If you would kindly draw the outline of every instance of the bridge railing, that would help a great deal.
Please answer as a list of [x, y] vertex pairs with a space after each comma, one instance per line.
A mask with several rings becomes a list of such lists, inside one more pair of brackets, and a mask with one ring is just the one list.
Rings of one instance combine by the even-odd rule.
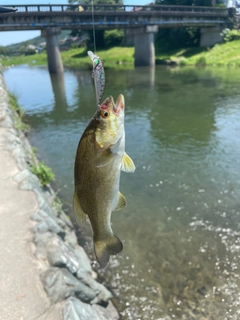
[[[119, 11], [134, 12], [145, 11], [178, 12], [182, 12], [208, 13], [223, 14], [228, 15], [228, 8], [201, 7], [195, 6], [179, 6], [157, 5], [136, 6], [134, 5], [107, 5], [103, 4], [101, 5], [94, 5], [93, 7], [94, 11]], [[32, 12], [30, 13], [39, 12], [64, 12], [68, 11], [73, 12], [92, 11], [92, 5], [83, 4], [81, 5], [61, 5], [63, 4], [55, 5], [44, 5], [40, 4], [28, 5], [13, 5], [7, 4], [8, 7], [13, 7], [17, 9], [16, 14], [20, 12]]]

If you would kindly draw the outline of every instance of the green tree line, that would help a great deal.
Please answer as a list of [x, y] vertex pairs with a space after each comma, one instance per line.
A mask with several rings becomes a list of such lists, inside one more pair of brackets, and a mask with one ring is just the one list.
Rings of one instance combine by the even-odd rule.
[[[156, 49], [163, 50], [167, 50], [176, 49], [180, 47], [193, 47], [199, 45], [200, 37], [200, 28], [189, 27], [187, 28], [160, 29], [156, 35]], [[95, 43], [98, 48], [105, 48], [119, 45], [123, 42], [124, 34], [123, 30], [116, 29], [118, 30], [95, 30]], [[160, 5], [166, 5], [207, 6], [224, 6], [221, 0], [155, 0], [155, 4]], [[116, 4], [120, 5], [124, 4], [122, 0], [93, 0], [94, 4]], [[68, 0], [70, 4], [91, 4], [92, 0]], [[93, 32], [89, 32], [89, 39], [88, 46], [93, 49]], [[74, 31], [74, 35], [79, 32]]]

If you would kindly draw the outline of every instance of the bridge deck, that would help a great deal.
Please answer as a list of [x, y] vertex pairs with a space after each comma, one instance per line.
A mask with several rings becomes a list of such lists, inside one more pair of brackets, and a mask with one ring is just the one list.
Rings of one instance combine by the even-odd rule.
[[[94, 24], [96, 28], [112, 29], [115, 28], [133, 28], [150, 25], [156, 25], [161, 28], [185, 26], [213, 26], [227, 24], [229, 17], [228, 9], [224, 8], [199, 7], [191, 6], [165, 6], [161, 5], [137, 6], [128, 5], [124, 6], [114, 5], [94, 5]], [[26, 30], [43, 29], [47, 27], [60, 27], [63, 29], [91, 29], [93, 25], [92, 10], [92, 5], [61, 5], [34, 5], [22, 5], [14, 6], [18, 12], [10, 13], [0, 14], [0, 31], [19, 30]], [[8, 4], [8, 7], [12, 6]]]

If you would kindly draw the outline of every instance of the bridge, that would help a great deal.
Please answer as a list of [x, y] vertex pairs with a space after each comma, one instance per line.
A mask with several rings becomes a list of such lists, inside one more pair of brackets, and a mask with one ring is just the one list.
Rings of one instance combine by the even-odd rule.
[[58, 46], [57, 35], [64, 29], [70, 29], [92, 30], [94, 25], [94, 29], [115, 29], [117, 28], [126, 29], [128, 33], [134, 37], [135, 53], [135, 65], [155, 65], [154, 40], [154, 34], [160, 28], [193, 27], [201, 27], [201, 46], [210, 46], [221, 40], [220, 33], [223, 28], [228, 25], [229, 19], [233, 17], [235, 11], [225, 8], [185, 6], [148, 5], [144, 6], [120, 5], [90, 5], [82, 4], [81, 6], [77, 5], [11, 5], [9, 4], [5, 7], [14, 7], [18, 11], [9, 13], [0, 13], [0, 31], [33, 30], [41, 30], [44, 37], [46, 37], [49, 68], [50, 72], [55, 73], [61, 72], [63, 69]]

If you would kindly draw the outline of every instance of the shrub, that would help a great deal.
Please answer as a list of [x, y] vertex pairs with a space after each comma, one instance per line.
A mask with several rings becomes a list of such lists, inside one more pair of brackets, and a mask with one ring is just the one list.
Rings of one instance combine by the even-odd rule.
[[115, 46], [120, 45], [124, 37], [124, 32], [123, 30], [119, 30], [116, 29], [112, 30], [106, 30], [104, 33], [104, 42], [106, 47], [111, 47]]
[[239, 40], [240, 38], [240, 32], [237, 30], [230, 30], [229, 28], [225, 28], [220, 35], [222, 36], [224, 41], [227, 42], [229, 42], [235, 40]]
[[55, 177], [52, 171], [49, 167], [45, 165], [43, 161], [38, 163], [35, 160], [35, 163], [30, 165], [30, 168], [31, 172], [37, 176], [41, 184], [41, 186], [45, 186], [50, 183], [50, 182], [54, 180]]

